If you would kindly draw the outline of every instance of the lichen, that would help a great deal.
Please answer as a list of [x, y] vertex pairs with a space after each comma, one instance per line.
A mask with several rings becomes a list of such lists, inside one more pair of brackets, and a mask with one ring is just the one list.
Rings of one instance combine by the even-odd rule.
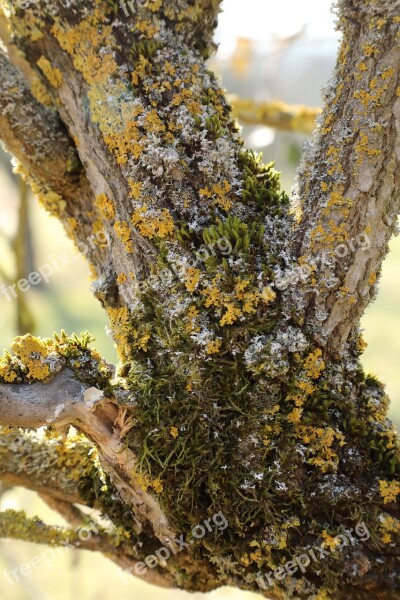
[[63, 82], [61, 71], [57, 68], [52, 66], [48, 59], [42, 56], [38, 59], [37, 64], [40, 68], [48, 80], [51, 85], [56, 88], [60, 87]]
[[397, 497], [400, 493], [400, 481], [393, 481], [389, 482], [385, 480], [381, 480], [379, 483], [380, 489], [380, 493], [383, 499], [384, 504], [389, 504], [387, 503], [395, 502]]
[[96, 350], [90, 348], [89, 344], [93, 341], [93, 337], [86, 331], [79, 336], [75, 334], [68, 336], [63, 330], [60, 335], [54, 334], [54, 338], [43, 338], [35, 337], [30, 334], [16, 337], [11, 345], [11, 352], [6, 351], [0, 361], [0, 380], [15, 384], [34, 381], [44, 381], [59, 371], [64, 366], [73, 370], [79, 378], [103, 390], [112, 390], [111, 380], [112, 372], [109, 365], [104, 361]]
[[50, 374], [50, 370], [49, 365], [45, 363], [45, 360], [50, 353], [49, 346], [44, 342], [38, 338], [34, 338], [31, 334], [20, 337], [16, 337], [11, 347], [15, 355], [27, 370], [27, 377], [31, 379], [40, 380], [46, 379]]
[[[274, 568], [322, 541], [332, 548], [336, 536], [362, 516], [382, 543], [392, 543], [398, 534], [397, 525], [378, 515], [398, 497], [399, 441], [387, 418], [387, 400], [382, 384], [363, 372], [358, 359], [363, 347], [357, 332], [350, 338], [344, 362], [326, 356], [317, 331], [325, 316], [304, 328], [307, 306], [297, 284], [281, 290], [279, 275], [299, 273], [299, 267], [308, 267], [307, 294], [317, 300], [326, 291], [351, 303], [357, 300], [344, 282], [323, 280], [325, 273], [317, 259], [321, 248], [331, 252], [349, 237], [349, 225], [354, 207], [343, 178], [350, 168], [359, 173], [365, 161], [373, 163], [381, 158], [374, 141], [384, 123], [359, 128], [351, 140], [357, 152], [350, 166], [344, 161], [343, 143], [329, 141], [335, 121], [331, 111], [326, 111], [320, 132], [326, 146], [321, 177], [316, 186], [326, 202], [309, 237], [307, 251], [299, 258], [290, 243], [296, 219], [300, 226], [307, 203], [313, 208], [313, 187], [308, 179], [297, 207], [291, 208], [272, 163], [264, 164], [261, 156], [244, 149], [231, 113], [217, 80], [205, 67], [203, 56], [209, 49], [210, 13], [189, 1], [138, 3], [135, 19], [110, 20], [112, 6], [99, 1], [70, 16], [49, 13], [49, 30], [82, 78], [82, 103], [91, 115], [85, 122], [94, 138], [99, 137], [120, 189], [97, 194], [95, 228], [110, 227], [130, 267], [119, 263], [110, 285], [113, 293], [101, 295], [121, 361], [120, 374], [136, 401], [125, 400], [139, 426], [128, 429], [123, 442], [137, 454], [140, 469], [132, 475], [132, 484], [154, 493], [177, 531], [185, 531], [208, 516], [222, 510], [230, 525], [224, 535], [208, 536], [196, 546], [194, 566], [181, 574], [180, 585], [190, 590], [203, 584], [189, 580], [200, 560], [206, 560], [209, 578], [233, 584], [240, 580], [254, 590], [259, 567]], [[12, 383], [45, 373], [46, 352], [53, 352], [82, 376], [90, 377], [99, 388], [111, 386], [109, 371], [85, 344], [65, 337], [55, 342], [38, 342], [44, 355], [6, 356], [0, 364], [0, 377]], [[389, 68], [369, 81], [370, 61], [378, 58], [379, 44], [365, 45], [355, 68], [360, 84], [359, 93], [351, 99], [354, 112], [361, 119], [379, 104], [395, 76]], [[290, 596], [324, 598], [334, 592], [342, 575], [322, 560], [307, 572], [280, 584]], [[116, 519], [122, 516], [98, 471], [85, 477], [84, 497], [115, 507]], [[344, 78], [332, 93], [331, 104], [340, 104], [346, 95], [345, 77], [351, 61], [351, 47], [345, 41], [339, 56], [339, 72]], [[55, 214], [62, 215], [63, 200], [48, 189], [45, 201]], [[347, 573], [357, 572], [359, 544], [346, 555]], [[384, 26], [377, 22], [374, 31], [384, 36]], [[357, 489], [353, 481], [361, 481], [363, 488]], [[309, 164], [306, 180], [314, 173]]]

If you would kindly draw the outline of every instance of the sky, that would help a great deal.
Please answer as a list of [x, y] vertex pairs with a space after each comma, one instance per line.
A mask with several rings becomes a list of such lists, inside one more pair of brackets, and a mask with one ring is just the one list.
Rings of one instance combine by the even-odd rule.
[[293, 35], [300, 30], [303, 25], [307, 25], [307, 32], [312, 37], [333, 37], [338, 35], [334, 29], [335, 18], [331, 10], [331, 0], [279, 0], [279, 2], [273, 2], [267, 0], [225, 0], [222, 13], [219, 17], [219, 25], [217, 38], [220, 43], [220, 52], [229, 54], [229, 50], [233, 42], [233, 36], [249, 38], [261, 43], [273, 35], [284, 37]]

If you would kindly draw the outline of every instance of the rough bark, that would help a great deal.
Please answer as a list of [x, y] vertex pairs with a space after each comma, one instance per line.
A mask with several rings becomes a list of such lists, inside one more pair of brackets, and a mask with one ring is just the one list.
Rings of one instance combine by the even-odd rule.
[[[344, 353], [350, 334], [374, 294], [383, 259], [388, 249], [388, 242], [395, 229], [399, 208], [400, 114], [399, 69], [400, 57], [399, 30], [400, 12], [396, 2], [379, 2], [367, 4], [341, 1], [340, 23], [344, 37], [333, 82], [325, 92], [325, 107], [313, 147], [306, 157], [299, 175], [299, 230], [295, 240], [298, 254], [310, 265], [316, 266], [315, 294], [310, 288], [305, 292], [304, 313], [311, 328], [317, 333], [320, 343], [336, 353]], [[351, 239], [356, 249], [339, 258], [333, 251], [341, 244], [347, 244]], [[367, 252], [357, 244], [357, 237], [368, 235], [371, 246]]]
[[[52, 340], [18, 337], [0, 365], [0, 423], [16, 427], [74, 424], [97, 448], [104, 475], [93, 469], [78, 490], [86, 503], [97, 503], [131, 537], [135, 558], [144, 560], [169, 539], [222, 512], [230, 526], [214, 529], [154, 569], [159, 581], [188, 590], [207, 591], [224, 584], [257, 591], [270, 598], [400, 598], [400, 578], [398, 562], [400, 470], [398, 437], [386, 417], [387, 401], [382, 384], [362, 371], [359, 360], [363, 345], [357, 323], [373, 291], [398, 210], [399, 184], [398, 74], [400, 18], [392, 2], [378, 1], [368, 4], [344, 0], [339, 5], [344, 41], [312, 152], [307, 153], [299, 178], [296, 212], [280, 188], [277, 173], [251, 152], [244, 151], [222, 89], [206, 67], [219, 1], [135, 1], [128, 17], [115, 2], [39, 1], [22, 10], [6, 2], [9, 24], [28, 64], [43, 71], [54, 108], [37, 106], [14, 67], [3, 61], [6, 144], [30, 170], [42, 196], [50, 193], [50, 207], [79, 245], [100, 230], [106, 243], [87, 252], [94, 274], [93, 291], [106, 309], [122, 365], [115, 383], [112, 371], [88, 345], [88, 339], [62, 337]], [[278, 567], [322, 544], [329, 556], [282, 575]], [[1, 472], [24, 480], [36, 490], [38, 478], [28, 469], [20, 471], [8, 454], [5, 432]], [[57, 135], [65, 135], [61, 154], [26, 155], [25, 138], [57, 144]], [[65, 165], [66, 148], [75, 146], [83, 166], [71, 180]], [[336, 537], [356, 528], [363, 521], [370, 535], [354, 538], [339, 550]], [[43, 127], [35, 133], [27, 120], [22, 137], [19, 114], [39, 113]], [[64, 492], [69, 473], [55, 477], [58, 500], [72, 502]], [[337, 244], [347, 244], [347, 256], [338, 260]], [[100, 482], [106, 475], [110, 491], [102, 495]], [[260, 573], [276, 572], [269, 585]], [[18, 535], [11, 522], [6, 535]], [[62, 165], [55, 174], [55, 157]]]

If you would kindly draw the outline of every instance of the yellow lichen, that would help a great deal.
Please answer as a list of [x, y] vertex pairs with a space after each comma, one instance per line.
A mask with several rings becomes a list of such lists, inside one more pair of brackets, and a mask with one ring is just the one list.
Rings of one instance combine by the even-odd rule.
[[129, 253], [133, 253], [133, 243], [131, 239], [131, 232], [129, 227], [126, 222], [120, 221], [116, 221], [114, 225], [114, 229], [119, 237], [123, 243], [127, 252]]
[[148, 38], [154, 38], [154, 36], [158, 33], [159, 29], [158, 25], [155, 23], [149, 20], [139, 20], [135, 22], [134, 27], [135, 30], [143, 34]]
[[210, 355], [218, 353], [221, 348], [223, 342], [219, 339], [216, 340], [213, 340], [208, 343], [206, 347], [206, 353]]
[[108, 244], [108, 240], [107, 235], [102, 222], [100, 219], [97, 219], [92, 222], [92, 229], [94, 236], [94, 243], [99, 246], [105, 246]]
[[357, 347], [360, 352], [363, 352], [368, 346], [368, 344], [361, 335], [360, 335], [357, 340]]
[[129, 195], [136, 200], [140, 199], [141, 194], [142, 182], [135, 181], [131, 179], [128, 179], [128, 182], [131, 189], [131, 191]]
[[115, 209], [113, 203], [107, 196], [104, 192], [96, 196], [96, 204], [100, 212], [104, 217], [105, 219], [110, 221], [115, 218]]
[[371, 44], [366, 43], [362, 45], [362, 48], [365, 54], [369, 57], [373, 56], [379, 52], [379, 49], [371, 45]]
[[209, 190], [205, 188], [201, 188], [199, 191], [199, 193], [202, 197], [203, 196], [210, 198], [212, 196], [212, 192]]
[[163, 0], [147, 0], [145, 4], [145, 6], [151, 10], [152, 12], [156, 12], [159, 11], [163, 3]]
[[395, 481], [379, 480], [380, 493], [385, 504], [392, 502], [395, 502], [397, 497], [400, 493], [400, 482], [393, 480]]
[[389, 67], [388, 67], [382, 72], [381, 77], [384, 80], [392, 78], [395, 74], [395, 69], [391, 66]]
[[185, 278], [185, 285], [186, 289], [190, 292], [194, 292], [197, 287], [200, 280], [201, 272], [200, 270], [196, 268], [191, 267], [186, 271]]
[[379, 514], [380, 527], [379, 527], [381, 534], [381, 540], [385, 543], [392, 543], [392, 534], [399, 535], [400, 533], [400, 521], [394, 517], [386, 513]]
[[287, 421], [291, 423], [296, 423], [300, 421], [302, 415], [303, 409], [299, 408], [294, 408], [291, 413], [287, 416]]
[[276, 294], [270, 286], [266, 286], [261, 293], [261, 297], [264, 302], [264, 303], [268, 304], [276, 298]]
[[192, 333], [200, 331], [200, 327], [196, 326], [196, 320], [198, 316], [199, 312], [197, 308], [193, 305], [191, 306], [190, 306], [187, 312], [187, 319], [186, 330], [191, 333]]
[[330, 591], [325, 588], [321, 588], [318, 592], [317, 596], [315, 596], [315, 600], [331, 600], [332, 597], [329, 592]]
[[318, 348], [315, 351], [310, 353], [307, 357], [304, 363], [304, 366], [307, 376], [313, 379], [317, 379], [325, 368], [325, 361], [321, 358], [322, 354], [322, 350]]
[[145, 203], [142, 207], [135, 209], [132, 215], [132, 222], [139, 230], [142, 235], [151, 239], [155, 237], [165, 238], [173, 233], [174, 229], [174, 223], [171, 215], [168, 209], [164, 208], [160, 210], [149, 209]]
[[43, 33], [39, 28], [44, 26], [43, 19], [39, 18], [31, 8], [25, 8], [24, 13], [23, 19], [19, 19], [14, 22], [16, 30], [21, 37], [29, 37], [33, 42], [37, 41], [43, 37]]
[[340, 223], [338, 226], [333, 219], [330, 219], [328, 223], [323, 225], [320, 221], [311, 233], [311, 238], [313, 247], [316, 247], [317, 243], [322, 244], [326, 247], [333, 247], [337, 244], [342, 242], [346, 240], [347, 235], [345, 222]]
[[225, 311], [220, 320], [220, 325], [231, 325], [243, 314], [254, 314], [258, 305], [261, 301], [267, 304], [276, 298], [276, 294], [270, 286], [266, 286], [261, 292], [257, 289], [252, 290], [250, 287], [250, 280], [238, 278], [232, 293], [227, 292], [220, 290], [221, 275], [217, 275], [212, 281], [212, 284], [203, 289], [201, 292], [205, 297], [205, 308], [212, 306], [221, 309]]
[[337, 535], [334, 537], [330, 535], [329, 534], [325, 529], [322, 533], [323, 543], [323, 545], [327, 547], [332, 551], [334, 551], [337, 547], [341, 545], [340, 537], [339, 539]]
[[360, 132], [359, 140], [356, 145], [356, 153], [360, 155], [358, 160], [358, 164], [362, 159], [362, 155], [366, 155], [370, 157], [377, 156], [381, 154], [381, 149], [375, 149], [370, 147], [370, 142], [366, 133], [364, 132]]
[[40, 188], [33, 180], [30, 180], [32, 190], [35, 195], [44, 208], [53, 215], [58, 216], [65, 210], [66, 206], [66, 201], [58, 193], [51, 191], [45, 191]]
[[153, 133], [157, 133], [165, 131], [165, 126], [158, 115], [157, 110], [153, 109], [146, 114], [145, 119], [145, 127], [147, 132]]
[[130, 353], [130, 345], [128, 341], [128, 337], [131, 332], [131, 324], [128, 310], [126, 307], [116, 308], [108, 307], [107, 310], [113, 335], [117, 345], [121, 358], [126, 358]]
[[241, 310], [236, 307], [231, 303], [227, 303], [225, 306], [226, 311], [224, 315], [221, 317], [220, 321], [220, 325], [223, 326], [228, 324], [229, 325], [233, 324], [241, 315]]
[[42, 104], [46, 106], [51, 106], [53, 102], [51, 96], [47, 90], [45, 86], [38, 76], [35, 74], [33, 77], [31, 84], [31, 92], [34, 97]]
[[174, 426], [170, 428], [170, 433], [172, 437], [176, 439], [178, 437], [179, 433], [178, 428]]
[[50, 83], [53, 87], [58, 88], [62, 85], [63, 81], [62, 75], [61, 71], [57, 68], [52, 66], [49, 60], [42, 55], [37, 61], [37, 64], [40, 68]]
[[151, 484], [156, 493], [161, 493], [163, 490], [163, 486], [161, 480], [158, 478], [156, 478]]
[[28, 369], [27, 374], [28, 377], [36, 380], [45, 380], [50, 374], [50, 367], [44, 362], [44, 358], [46, 358], [51, 351], [51, 350], [47, 344], [39, 338], [34, 337], [30, 334], [26, 334], [26, 335], [15, 338], [12, 345], [12, 349], [16, 356], [20, 359], [24, 366]]
[[226, 180], [221, 183], [213, 185], [212, 190], [212, 195], [215, 196], [214, 203], [216, 204], [226, 211], [229, 211], [232, 206], [232, 202], [227, 195], [230, 191], [231, 187], [230, 183]]
[[141, 336], [138, 340], [133, 343], [133, 347], [136, 347], [145, 352], [147, 352], [148, 348], [148, 343], [150, 340], [150, 335], [148, 334], [144, 334], [146, 335]]
[[5, 382], [10, 383], [14, 382], [17, 377], [17, 373], [13, 370], [12, 366], [3, 358], [1, 358], [0, 361], [0, 376]]
[[326, 472], [330, 469], [337, 470], [339, 458], [332, 448], [333, 444], [336, 443], [340, 446], [344, 446], [345, 442], [343, 434], [334, 430], [330, 427], [317, 427], [301, 425], [294, 430], [294, 435], [299, 439], [307, 446], [308, 462], [313, 465], [318, 466], [322, 472]]

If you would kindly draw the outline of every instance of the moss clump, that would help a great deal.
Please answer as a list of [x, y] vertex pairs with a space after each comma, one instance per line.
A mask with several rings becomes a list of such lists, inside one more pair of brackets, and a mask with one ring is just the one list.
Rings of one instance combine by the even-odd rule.
[[156, 55], [158, 50], [162, 49], [162, 44], [154, 40], [144, 39], [139, 41], [132, 46], [130, 51], [131, 57], [134, 62], [140, 61], [141, 57], [143, 57], [147, 60], [153, 59]]
[[263, 164], [262, 159], [262, 155], [258, 154], [251, 150], [242, 150], [239, 155], [239, 165], [240, 169], [243, 174], [243, 185], [242, 196], [244, 201], [255, 205], [260, 209], [268, 208], [273, 210], [273, 214], [282, 213], [287, 208], [289, 201], [287, 194], [280, 189], [280, 173], [274, 169], [274, 163]]
[[253, 250], [258, 248], [262, 245], [265, 229], [265, 225], [255, 222], [245, 223], [235, 216], [229, 216], [224, 220], [218, 219], [216, 224], [209, 227], [203, 230], [203, 242], [209, 246], [215, 246], [219, 240], [223, 239], [227, 241], [231, 248], [231, 253], [235, 255], [239, 255], [243, 253], [249, 254], [251, 249]]

